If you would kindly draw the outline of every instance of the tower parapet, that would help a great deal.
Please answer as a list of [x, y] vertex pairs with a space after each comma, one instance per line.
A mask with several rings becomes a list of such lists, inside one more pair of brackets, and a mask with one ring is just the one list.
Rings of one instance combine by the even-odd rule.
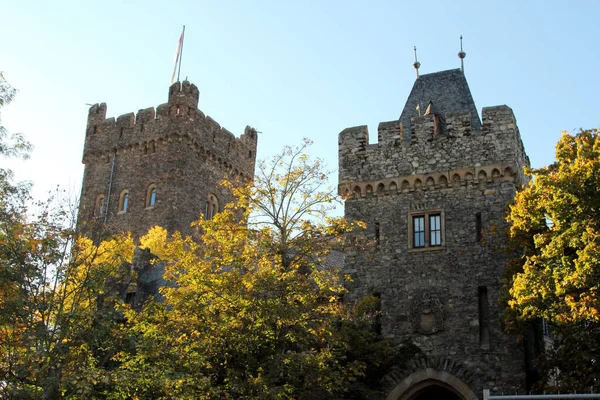
[[370, 185], [376, 187], [382, 183], [386, 187], [394, 182], [400, 188], [400, 182], [406, 180], [410, 181], [417, 175], [438, 175], [443, 170], [448, 181], [452, 180], [452, 171], [456, 171], [476, 168], [471, 174], [477, 178], [479, 170], [485, 170], [487, 176], [497, 169], [503, 178], [514, 179], [519, 188], [525, 181], [522, 168], [529, 165], [529, 160], [525, 152], [513, 112], [507, 105], [483, 108], [483, 125], [473, 126], [473, 117], [470, 110], [462, 110], [440, 114], [430, 114], [411, 118], [409, 128], [409, 140], [405, 139], [403, 122], [399, 120], [380, 123], [378, 129], [378, 143], [369, 145], [369, 134], [367, 125], [344, 129], [339, 135], [339, 191], [341, 195], [347, 194], [357, 187], [361, 187], [362, 196], [366, 195], [366, 187]]
[[256, 131], [248, 126], [241, 137], [237, 138], [230, 132], [197, 108], [199, 92], [195, 85], [185, 81], [174, 83], [169, 89], [169, 102], [158, 106], [156, 110], [152, 107], [140, 110], [136, 113], [128, 113], [115, 118], [106, 118], [106, 103], [95, 104], [89, 109], [83, 158], [85, 164], [90, 157], [106, 157], [111, 155], [113, 151], [121, 152], [134, 151], [144, 152], [151, 141], [156, 146], [165, 146], [173, 140], [184, 140], [195, 149], [198, 156], [216, 160], [222, 165], [241, 174], [247, 179], [252, 179], [257, 145]]
[[89, 109], [83, 157], [85, 168], [78, 225], [81, 232], [87, 222], [101, 220], [115, 229], [129, 231], [138, 237], [153, 225], [160, 225], [171, 231], [176, 230], [190, 234], [190, 223], [205, 215], [222, 210], [225, 204], [233, 200], [231, 191], [219, 185], [225, 179], [235, 182], [247, 182], [253, 179], [257, 145], [257, 131], [247, 125], [242, 135], [237, 137], [197, 108], [199, 96], [198, 87], [184, 80], [170, 86], [167, 103], [118, 116], [106, 118], [107, 107], [105, 103], [92, 105]]
[[[351, 278], [347, 300], [353, 301], [367, 295], [376, 296], [380, 301], [379, 319], [382, 336], [397, 342], [409, 340], [421, 349], [424, 362], [414, 362], [414, 370], [396, 371], [386, 377], [392, 384], [389, 398], [442, 398], [436, 381], [461, 383], [448, 396], [453, 397], [460, 392], [464, 398], [475, 398], [486, 387], [495, 387], [497, 391], [516, 392], [525, 390], [524, 351], [516, 339], [504, 333], [500, 323], [502, 311], [499, 300], [506, 262], [505, 255], [497, 251], [503, 247], [506, 208], [525, 181], [523, 166], [529, 165], [513, 112], [508, 106], [484, 107], [480, 120], [462, 70], [452, 70], [418, 76], [399, 119], [378, 124], [377, 143], [370, 144], [367, 126], [348, 127], [339, 134], [339, 192], [345, 199], [345, 216], [349, 221], [360, 220], [367, 224], [367, 234], [375, 245], [373, 252], [347, 251], [344, 270]], [[418, 376], [431, 382], [431, 386], [419, 381]]]

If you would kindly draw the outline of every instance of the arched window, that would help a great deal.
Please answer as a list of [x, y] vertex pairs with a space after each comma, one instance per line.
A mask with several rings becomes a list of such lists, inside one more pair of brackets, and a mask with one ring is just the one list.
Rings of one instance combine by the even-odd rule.
[[150, 184], [147, 189], [146, 198], [146, 208], [153, 207], [155, 206], [157, 199], [157, 192], [156, 185], [154, 184]]
[[105, 198], [103, 194], [99, 194], [96, 201], [96, 206], [95, 208], [97, 217], [98, 216], [103, 216], [105, 213], [106, 212], [105, 207]]
[[129, 191], [126, 189], [121, 192], [119, 203], [119, 212], [125, 212], [128, 210], [129, 202]]
[[217, 197], [213, 194], [210, 194], [206, 203], [205, 217], [208, 221], [209, 220], [213, 218], [215, 214], [219, 212], [219, 206]]

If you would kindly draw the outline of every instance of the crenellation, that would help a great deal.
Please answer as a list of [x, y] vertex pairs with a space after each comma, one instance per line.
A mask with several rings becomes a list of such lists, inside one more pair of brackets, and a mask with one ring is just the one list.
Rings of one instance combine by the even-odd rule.
[[103, 121], [106, 117], [106, 113], [107, 109], [106, 103], [99, 103], [101, 104], [96, 103], [90, 107], [88, 114], [88, 124], [91, 122], [99, 122]]
[[207, 115], [205, 119], [209, 126], [209, 129], [213, 131], [220, 131], [221, 129], [221, 127], [219, 123], [209, 116]]
[[[197, 142], [210, 153], [214, 153], [231, 165], [235, 165], [254, 156], [256, 152], [256, 135], [254, 129], [253, 140], [249, 132], [253, 130], [247, 126], [244, 134], [239, 138], [219, 124], [209, 116], [205, 116], [200, 110], [193, 114], [200, 118], [181, 118], [182, 114], [169, 115], [165, 114], [168, 104], [158, 106], [156, 113], [153, 107], [137, 111], [137, 115], [130, 113], [124, 114], [116, 118], [112, 117], [103, 120], [93, 119], [87, 130], [86, 141], [84, 149], [84, 156], [89, 153], [102, 152], [128, 148], [134, 146], [144, 149], [143, 143], [168, 141], [169, 135], [186, 136], [190, 142]], [[254, 169], [252, 165], [246, 163], [241, 169], [247, 172]], [[91, 115], [97, 115], [99, 107], [95, 105]], [[92, 134], [95, 125], [96, 133]]]
[[135, 124], [137, 125], [146, 124], [154, 122], [156, 115], [155, 108], [153, 107], [148, 107], [150, 108], [142, 109], [138, 110], [138, 111], [135, 118]]
[[[453, 376], [462, 388], [478, 394], [487, 386], [501, 392], [523, 391], [525, 387], [524, 354], [522, 344], [502, 331], [499, 296], [506, 263], [505, 255], [497, 251], [503, 245], [506, 207], [525, 180], [522, 170], [528, 162], [512, 110], [505, 106], [483, 108], [481, 123], [462, 70], [453, 70], [419, 76], [415, 83], [399, 120], [379, 123], [378, 144], [369, 145], [366, 125], [345, 129], [339, 135], [339, 170], [338, 193], [345, 199], [345, 216], [349, 221], [359, 220], [367, 223], [367, 233], [377, 227], [378, 245], [375, 252], [348, 251], [343, 271], [350, 274], [348, 302], [376, 293], [381, 300], [380, 322], [382, 336], [398, 342], [408, 339], [421, 349], [425, 360], [448, 360], [440, 364], [428, 361], [425, 368], [416, 367], [411, 371], [397, 371], [382, 379], [390, 382], [388, 399], [421, 398], [438, 398], [437, 393], [424, 391], [426, 386], [414, 386], [413, 376], [421, 374], [429, 378]], [[487, 346], [481, 346], [479, 322], [481, 287], [485, 288], [488, 307]], [[457, 397], [476, 398], [473, 394]]]
[[121, 115], [116, 118], [116, 124], [118, 128], [133, 128], [135, 125], [135, 114], [132, 112]]
[[186, 106], [191, 109], [195, 109], [198, 108], [199, 95], [199, 91], [196, 85], [192, 84], [186, 80], [182, 82], [176, 82], [170, 86], [169, 91], [169, 104], [177, 106]]
[[472, 116], [471, 112], [467, 110], [462, 111], [450, 112], [446, 114], [446, 128], [448, 137], [460, 137], [467, 136], [471, 135], [473, 131], [472, 122]]
[[403, 127], [401, 122], [397, 120], [394, 121], [382, 122], [378, 124], [378, 144], [383, 145], [392, 145], [403, 138]]
[[[197, 109], [199, 93], [195, 85], [184, 82], [169, 87], [169, 102], [155, 108], [151, 107], [116, 117], [106, 118], [106, 104], [95, 104], [90, 109], [83, 158], [85, 169], [80, 208], [79, 229], [83, 229], [83, 221], [96, 220], [99, 205], [95, 203], [100, 196], [108, 196], [109, 215], [107, 219], [113, 228], [133, 231], [134, 236], [142, 234], [151, 226], [158, 224], [172, 231], [176, 229], [190, 234], [189, 224], [206, 211], [207, 197], [211, 194], [217, 197], [221, 208], [232, 199], [231, 190], [219, 187], [221, 180], [241, 178], [247, 182], [253, 177], [257, 143], [256, 130], [247, 126], [239, 138]], [[148, 187], [151, 183], [156, 187], [159, 211], [151, 211], [147, 206]], [[124, 213], [119, 209], [119, 196], [123, 189], [129, 190], [131, 209]], [[108, 190], [109, 181], [112, 189]]]
[[168, 118], [169, 116], [170, 105], [168, 103], [164, 103], [160, 105], [159, 105], [156, 110], [156, 119], [159, 120], [163, 118]]
[[445, 119], [445, 132], [435, 136], [435, 114], [411, 118], [411, 141], [397, 140], [392, 141], [385, 138], [398, 138], [400, 121], [385, 122], [379, 125], [379, 137], [381, 142], [376, 145], [364, 145], [369, 136], [366, 126], [345, 129], [340, 133], [339, 150], [340, 163], [339, 172], [341, 181], [372, 180], [419, 174], [423, 174], [440, 169], [447, 170], [462, 168], [466, 166], [486, 163], [491, 160], [495, 162], [511, 162], [513, 170], [520, 170], [528, 163], [512, 110], [505, 106], [484, 108], [485, 125], [483, 129], [472, 130], [472, 116], [469, 110], [449, 113]]

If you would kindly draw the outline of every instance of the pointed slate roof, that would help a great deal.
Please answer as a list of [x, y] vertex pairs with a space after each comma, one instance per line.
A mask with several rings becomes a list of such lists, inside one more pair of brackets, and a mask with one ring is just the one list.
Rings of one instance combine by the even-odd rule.
[[467, 110], [471, 111], [473, 129], [481, 129], [481, 122], [467, 82], [463, 72], [459, 69], [454, 69], [419, 76], [416, 80], [402, 112], [400, 118], [406, 132], [408, 132], [407, 127], [410, 127], [410, 118], [420, 116], [416, 106], [420, 105], [421, 115], [425, 114], [424, 113], [430, 101], [435, 105], [435, 112], [444, 115], [449, 112], [463, 111]]

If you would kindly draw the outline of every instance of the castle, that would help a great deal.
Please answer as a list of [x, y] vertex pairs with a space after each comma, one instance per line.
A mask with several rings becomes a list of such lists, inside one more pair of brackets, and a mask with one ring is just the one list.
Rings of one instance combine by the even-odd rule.
[[257, 144], [257, 134], [255, 129], [247, 127], [239, 139], [198, 109], [199, 93], [197, 86], [186, 81], [174, 83], [169, 89], [168, 102], [157, 107], [140, 110], [135, 115], [131, 113], [106, 119], [107, 104], [95, 104], [89, 110], [83, 156], [84, 170], [77, 230], [90, 235], [97, 225], [106, 225], [114, 231], [127, 231], [138, 237], [156, 225], [185, 234], [191, 234], [190, 223], [203, 214], [209, 218], [233, 200], [231, 192], [219, 185], [222, 180], [248, 182], [253, 178]]
[[[502, 331], [499, 298], [506, 260], [497, 249], [503, 245], [504, 211], [526, 179], [522, 167], [529, 164], [511, 108], [504, 106], [484, 108], [480, 119], [462, 69], [458, 69], [418, 76], [399, 119], [379, 124], [377, 144], [370, 144], [366, 125], [343, 130], [339, 135], [339, 192], [345, 199], [345, 216], [350, 220], [364, 220], [377, 247], [372, 255], [349, 251], [345, 256], [344, 272], [351, 275], [349, 302], [369, 294], [381, 298], [381, 335], [395, 341], [412, 340], [425, 354], [405, 370], [395, 370], [381, 379], [390, 400], [441, 399], [479, 399], [484, 388], [497, 392], [523, 392], [525, 384], [524, 346]], [[257, 145], [256, 131], [248, 127], [239, 139], [198, 110], [198, 89], [187, 81], [170, 86], [168, 104], [107, 120], [105, 103], [90, 108], [83, 159], [85, 166], [78, 229], [88, 235], [97, 220], [115, 229], [131, 231], [137, 237], [154, 224], [189, 234], [189, 224], [203, 213], [209, 218], [231, 199], [231, 193], [217, 185], [222, 178], [252, 179]]]
[[507, 393], [523, 392], [525, 388], [524, 353], [520, 342], [502, 332], [500, 296], [506, 260], [497, 249], [502, 246], [505, 210], [517, 191], [526, 182], [522, 167], [529, 165], [512, 110], [506, 106], [483, 108], [481, 122], [463, 72], [458, 69], [423, 75], [417, 78], [399, 120], [379, 123], [377, 144], [369, 144], [369, 135], [366, 125], [346, 129], [339, 134], [339, 193], [345, 197], [345, 215], [349, 220], [365, 220], [377, 245], [376, 253], [368, 257], [360, 253], [346, 254], [345, 271], [353, 276], [350, 299], [372, 294], [381, 298], [381, 334], [395, 341], [409, 339], [423, 350], [426, 356], [408, 371], [396, 371], [385, 378], [389, 387], [389, 400], [410, 399], [474, 399], [480, 397], [483, 389]]

